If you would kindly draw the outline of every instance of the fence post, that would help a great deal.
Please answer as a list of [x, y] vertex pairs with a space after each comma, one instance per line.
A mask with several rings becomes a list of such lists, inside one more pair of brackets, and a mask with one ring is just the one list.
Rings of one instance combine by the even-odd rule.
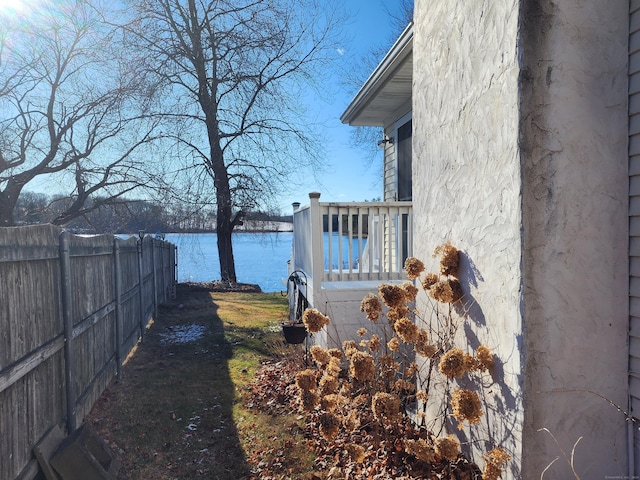
[[120, 257], [120, 239], [114, 236], [114, 244], [113, 248], [114, 254], [114, 287], [115, 295], [116, 335], [116, 355], [117, 375], [118, 379], [122, 379], [122, 354], [123, 332], [122, 309], [121, 299], [122, 295], [122, 281]]
[[61, 280], [62, 310], [64, 329], [65, 343], [64, 347], [65, 367], [66, 397], [67, 431], [69, 435], [77, 429], [76, 412], [76, 393], [75, 382], [76, 378], [75, 355], [73, 333], [73, 320], [71, 278], [70, 243], [69, 232], [63, 231], [60, 235], [60, 241], [59, 248]]
[[154, 318], [157, 318], [158, 308], [158, 303], [157, 280], [157, 266], [156, 243], [156, 239], [152, 237], [151, 242], [152, 263], [152, 267], [153, 291], [153, 314]]
[[172, 276], [173, 274], [172, 283], [172, 287], [173, 299], [176, 295], [176, 286], [178, 282], [179, 274], [178, 251], [178, 246], [174, 244], [171, 248], [173, 249], [173, 257]]
[[138, 261], [139, 294], [139, 319], [140, 337], [142, 341], [144, 339], [145, 327], [145, 320], [144, 291], [144, 281], [143, 258], [143, 247], [144, 233], [141, 233], [137, 241]]
[[165, 265], [165, 261], [166, 251], [168, 251], [166, 243], [163, 239], [160, 243], [161, 274], [160, 276], [162, 283], [162, 302], [165, 303], [168, 301], [167, 294], [167, 287]]

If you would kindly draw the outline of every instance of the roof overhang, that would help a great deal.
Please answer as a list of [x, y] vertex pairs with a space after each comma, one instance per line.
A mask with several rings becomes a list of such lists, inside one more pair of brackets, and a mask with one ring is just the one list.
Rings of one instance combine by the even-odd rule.
[[406, 28], [352, 100], [340, 118], [341, 122], [354, 126], [386, 126], [411, 109], [413, 61], [412, 57], [413, 37], [413, 21]]

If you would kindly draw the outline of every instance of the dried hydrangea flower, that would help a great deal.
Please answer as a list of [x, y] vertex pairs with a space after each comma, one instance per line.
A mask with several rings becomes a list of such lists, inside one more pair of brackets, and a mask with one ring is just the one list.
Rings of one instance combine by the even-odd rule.
[[416, 396], [417, 400], [424, 402], [427, 402], [429, 397], [428, 393], [426, 391], [420, 390], [416, 392]]
[[375, 365], [373, 357], [368, 353], [359, 351], [352, 354], [350, 361], [350, 375], [357, 380], [362, 382], [372, 380], [375, 374]]
[[327, 350], [330, 355], [335, 358], [341, 359], [343, 356], [343, 351], [337, 348], [332, 348]]
[[464, 352], [458, 348], [452, 348], [443, 355], [439, 363], [439, 371], [450, 379], [462, 377], [467, 372], [468, 362], [466, 361]]
[[434, 257], [440, 255], [441, 255], [440, 266], [440, 274], [447, 276], [451, 275], [456, 277], [457, 275], [459, 264], [459, 251], [449, 242], [437, 247], [434, 251]]
[[305, 391], [315, 391], [317, 388], [317, 379], [316, 374], [312, 369], [307, 369], [300, 372], [296, 375], [295, 380], [296, 384], [300, 390]]
[[450, 461], [455, 461], [460, 451], [459, 448], [459, 443], [451, 434], [447, 437], [442, 437], [435, 440], [434, 445], [434, 449], [437, 456], [443, 459]]
[[325, 440], [329, 441], [333, 441], [339, 433], [341, 423], [339, 419], [335, 414], [326, 412], [320, 415], [318, 420], [320, 425], [320, 433]]
[[378, 289], [380, 297], [381, 297], [383, 302], [390, 308], [396, 308], [402, 306], [405, 300], [405, 294], [404, 290], [401, 286], [397, 285], [387, 284], [381, 284]]
[[412, 439], [405, 440], [405, 451], [409, 454], [426, 463], [431, 463], [435, 461], [435, 453], [432, 447], [427, 443], [425, 439], [420, 438], [416, 440]]
[[475, 355], [478, 365], [478, 369], [482, 371], [486, 371], [492, 369], [494, 365], [494, 355], [489, 348], [481, 344], [475, 351]]
[[391, 355], [386, 354], [379, 357], [379, 365], [382, 370], [386, 369], [391, 370], [395, 373], [401, 369], [401, 364]]
[[308, 413], [312, 412], [319, 403], [319, 399], [318, 395], [314, 392], [301, 390], [299, 396], [300, 409], [304, 412]]
[[361, 422], [356, 409], [352, 409], [347, 416], [343, 417], [343, 425], [347, 432], [353, 432], [357, 429], [360, 428]]
[[432, 358], [436, 355], [438, 350], [436, 346], [427, 342], [418, 341], [414, 346], [414, 351], [423, 357], [428, 358]]
[[355, 409], [356, 409], [370, 405], [371, 399], [370, 395], [366, 393], [363, 393], [358, 395], [354, 398], [353, 399], [352, 403]]
[[427, 331], [423, 329], [419, 329], [418, 333], [418, 337], [415, 343], [414, 348], [415, 352], [426, 358], [432, 358], [435, 354], [437, 350], [435, 346], [429, 343], [429, 336]]
[[320, 312], [319, 310], [311, 308], [312, 309], [306, 309], [303, 315], [303, 322], [310, 333], [316, 333], [321, 331], [325, 326], [329, 325], [330, 321], [328, 317]]
[[412, 321], [405, 317], [403, 317], [396, 321], [394, 325], [394, 329], [398, 336], [406, 343], [415, 343], [418, 338], [418, 328]]
[[330, 356], [328, 351], [322, 347], [318, 345], [311, 346], [310, 352], [314, 360], [320, 367], [324, 368], [328, 364], [330, 360]]
[[408, 278], [412, 280], [420, 276], [420, 275], [425, 269], [424, 263], [420, 260], [414, 257], [409, 257], [405, 260], [404, 267]]
[[360, 311], [365, 313], [368, 319], [373, 322], [377, 322], [379, 318], [382, 307], [380, 300], [376, 295], [369, 293], [362, 299], [360, 307]]
[[368, 332], [366, 328], [360, 328], [359, 330], [358, 328], [357, 334], [360, 338], [361, 337], [367, 334], [367, 332]]
[[360, 445], [350, 443], [345, 445], [345, 449], [349, 457], [353, 462], [360, 463], [364, 462], [365, 456], [365, 452], [364, 448]]
[[329, 375], [323, 375], [320, 381], [319, 390], [322, 395], [326, 395], [333, 394], [337, 392], [340, 385], [339, 381], [338, 381], [337, 377]]
[[381, 348], [381, 341], [379, 335], [375, 334], [373, 334], [370, 339], [368, 345], [369, 350], [373, 352], [379, 351]]
[[428, 273], [430, 274], [425, 275], [421, 283], [424, 290], [426, 291], [430, 290], [431, 287], [439, 281], [439, 278], [437, 274], [433, 273]]
[[394, 387], [394, 391], [401, 392], [413, 393], [416, 389], [414, 384], [413, 383], [403, 379], [400, 379], [395, 382]]
[[332, 356], [327, 367], [326, 367], [325, 371], [327, 375], [337, 378], [340, 374], [342, 369], [342, 363], [340, 358]]
[[400, 345], [400, 343], [399, 338], [395, 336], [391, 338], [387, 344], [388, 348], [392, 351], [395, 352], [399, 349]]
[[483, 470], [482, 478], [485, 480], [497, 480], [498, 478], [502, 478], [502, 471], [511, 457], [503, 448], [497, 447], [482, 455], [485, 462], [485, 466]]
[[436, 282], [429, 290], [429, 296], [442, 303], [454, 303], [461, 299], [463, 295], [461, 285], [457, 279], [450, 278], [448, 279]]
[[377, 420], [385, 419], [390, 420], [395, 419], [399, 414], [400, 404], [400, 400], [398, 396], [382, 392], [377, 392], [372, 399], [372, 409], [374, 416]]
[[347, 340], [343, 342], [342, 347], [344, 353], [346, 358], [350, 359], [353, 354], [358, 351], [359, 351], [358, 346], [356, 342], [352, 340]]
[[417, 295], [419, 291], [418, 288], [412, 283], [406, 282], [401, 285], [401, 287], [405, 293], [405, 300], [409, 302], [414, 302], [416, 299]]
[[[480, 399], [476, 392], [466, 389], [456, 388], [452, 394], [451, 403], [454, 417], [462, 424], [465, 420], [472, 424], [479, 424], [480, 418], [483, 414]], [[462, 428], [461, 424], [458, 428]]]
[[336, 394], [329, 394], [321, 397], [320, 401], [320, 405], [322, 409], [328, 412], [332, 412], [337, 407], [338, 399]]
[[416, 362], [412, 362], [406, 367], [405, 372], [405, 376], [409, 378], [413, 377], [419, 370], [419, 366]]

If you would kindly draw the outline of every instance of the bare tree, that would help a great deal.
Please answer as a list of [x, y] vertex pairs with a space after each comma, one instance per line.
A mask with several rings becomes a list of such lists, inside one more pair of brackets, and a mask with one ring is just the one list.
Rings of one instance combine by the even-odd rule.
[[113, 203], [126, 193], [149, 182], [148, 166], [133, 155], [151, 141], [154, 125], [144, 113], [139, 102], [141, 81], [134, 70], [136, 64], [126, 54], [114, 28], [103, 21], [104, 11], [86, 1], [78, 0], [68, 8], [44, 6], [20, 21], [2, 19], [0, 38], [0, 226], [14, 225], [14, 212], [20, 193], [37, 178], [49, 178], [49, 184], [64, 190], [73, 200], [53, 223], [63, 224], [87, 211], [85, 207], [90, 196], [99, 193], [104, 203]]
[[[337, 58], [335, 40], [336, 28], [343, 22], [331, 1], [308, 0], [148, 0], [131, 4], [138, 7], [139, 18], [129, 31], [138, 34], [138, 44], [147, 51], [146, 67], [165, 82], [163, 109], [165, 119], [175, 122], [165, 140], [172, 140], [179, 157], [192, 159], [191, 166], [206, 174], [214, 186], [217, 236], [222, 281], [236, 282], [236, 276], [232, 245], [232, 231], [241, 221], [244, 212], [261, 204], [279, 191], [288, 175], [301, 166], [318, 161], [321, 150], [304, 115], [302, 97], [306, 94], [305, 85], [313, 84], [322, 74], [321, 68], [332, 58]], [[200, 172], [191, 170], [196, 178]]]
[[[342, 85], [354, 95], [359, 90], [400, 35], [413, 19], [414, 7], [414, 0], [401, 0], [397, 3], [389, 4], [379, 0], [379, 4], [383, 7], [391, 28], [391, 32], [388, 38], [380, 38], [378, 43], [371, 44], [369, 49], [356, 61], [354, 66], [350, 64], [342, 74]], [[377, 141], [382, 137], [383, 131], [382, 127], [356, 126], [351, 129], [351, 144], [366, 153], [371, 162], [380, 157], [380, 150], [377, 146]]]

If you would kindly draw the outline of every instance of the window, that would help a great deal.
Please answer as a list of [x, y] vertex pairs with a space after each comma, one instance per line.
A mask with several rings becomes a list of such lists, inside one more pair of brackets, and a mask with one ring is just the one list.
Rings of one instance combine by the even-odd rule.
[[397, 164], [397, 199], [401, 201], [408, 201], [412, 200], [412, 120], [410, 120], [402, 124], [397, 128], [396, 135], [397, 140], [396, 144]]

